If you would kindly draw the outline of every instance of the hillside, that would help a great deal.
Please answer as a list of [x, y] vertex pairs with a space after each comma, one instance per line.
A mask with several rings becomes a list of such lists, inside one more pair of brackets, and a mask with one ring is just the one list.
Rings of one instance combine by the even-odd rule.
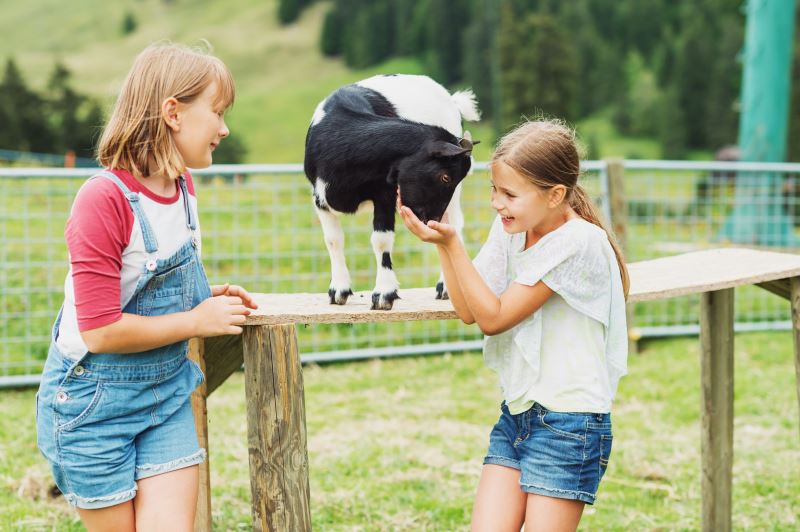
[[[106, 106], [110, 104], [136, 53], [149, 43], [162, 39], [192, 44], [204, 38], [211, 42], [216, 54], [230, 66], [237, 83], [237, 99], [228, 121], [233, 134], [240, 136], [248, 146], [248, 162], [296, 162], [302, 160], [305, 131], [316, 104], [336, 87], [379, 73], [422, 73], [420, 63], [413, 59], [397, 59], [363, 71], [351, 71], [341, 61], [324, 58], [318, 51], [317, 41], [322, 18], [328, 5], [324, 2], [307, 9], [297, 24], [280, 28], [275, 17], [275, 0], [181, 1], [148, 0], [117, 2], [98, 0], [77, 0], [69, 3], [56, 0], [39, 0], [29, 3], [4, 2], [0, 30], [0, 61], [14, 56], [28, 83], [38, 89], [43, 88], [56, 60], [60, 59], [73, 73], [73, 85], [79, 90], [102, 98]], [[132, 12], [138, 24], [136, 30], [127, 36], [122, 33], [122, 22], [126, 12]], [[491, 142], [486, 142], [476, 149], [477, 158], [487, 158]], [[471, 128], [477, 138], [487, 139], [488, 127]]]

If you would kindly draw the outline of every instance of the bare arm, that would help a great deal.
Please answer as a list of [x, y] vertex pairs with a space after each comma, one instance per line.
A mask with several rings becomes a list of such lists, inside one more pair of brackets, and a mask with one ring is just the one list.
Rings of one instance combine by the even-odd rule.
[[494, 335], [508, 330], [538, 310], [554, 292], [541, 281], [533, 286], [514, 283], [499, 297], [488, 287], [468, 256], [462, 243], [456, 239], [445, 246], [445, 252], [449, 257], [454, 271], [459, 281], [463, 298], [476, 323], [485, 334]]
[[[486, 335], [494, 335], [506, 331], [539, 309], [554, 292], [541, 281], [532, 286], [515, 283], [498, 298], [487, 285], [471, 261], [462, 242], [458, 239], [453, 228], [447, 224], [431, 221], [426, 225], [421, 222], [409, 208], [401, 206], [400, 213], [405, 224], [420, 240], [437, 244], [449, 292], [457, 313], [461, 319], [467, 323], [475, 322]], [[457, 282], [458, 294], [451, 290], [452, 278]]]
[[134, 353], [153, 349], [195, 337], [204, 337], [228, 334], [241, 334], [243, 324], [250, 313], [249, 308], [257, 308], [249, 294], [239, 286], [220, 285], [212, 287], [212, 296], [190, 311], [168, 314], [160, 316], [142, 316], [134, 314], [123, 313], [119, 321], [80, 333], [89, 351], [96, 353]]
[[476, 322], [467, 305], [462, 293], [460, 282], [447, 252], [442, 246], [437, 246], [441, 264], [449, 297], [458, 316], [465, 324], [471, 324]]

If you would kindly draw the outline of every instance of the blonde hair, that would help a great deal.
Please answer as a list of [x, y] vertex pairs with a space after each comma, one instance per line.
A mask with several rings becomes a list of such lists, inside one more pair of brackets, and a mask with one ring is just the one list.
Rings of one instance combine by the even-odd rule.
[[546, 120], [527, 121], [504, 136], [499, 142], [491, 163], [502, 162], [537, 186], [545, 190], [561, 184], [567, 189], [566, 199], [573, 210], [582, 218], [602, 228], [606, 233], [617, 258], [625, 296], [627, 298], [630, 282], [622, 251], [612, 231], [607, 227], [586, 191], [578, 182], [580, 175], [580, 159], [574, 130], [560, 121], [550, 119]]
[[192, 102], [212, 83], [216, 83], [217, 91], [214, 106], [221, 111], [231, 106], [236, 95], [231, 73], [221, 60], [211, 55], [208, 50], [211, 46], [206, 43], [206, 49], [194, 48], [172, 43], [157, 43], [148, 47], [137, 56], [124, 82], [109, 119], [100, 139], [97, 150], [97, 160], [102, 167], [126, 169], [139, 178], [149, 175], [149, 160], [155, 162], [155, 172], [175, 177], [185, 171], [186, 165], [174, 142], [168, 126], [162, 118], [161, 106], [164, 100], [171, 97], [184, 104]]

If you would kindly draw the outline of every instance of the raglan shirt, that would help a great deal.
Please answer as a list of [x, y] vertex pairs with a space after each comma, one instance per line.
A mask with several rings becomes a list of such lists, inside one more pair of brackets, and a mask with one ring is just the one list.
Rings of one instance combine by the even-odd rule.
[[616, 256], [604, 229], [582, 219], [573, 219], [547, 234], [529, 248], [525, 249], [525, 233], [508, 234], [504, 230], [499, 216], [493, 224], [486, 242], [473, 262], [481, 276], [498, 297], [514, 283], [532, 286], [542, 280], [554, 293], [540, 309], [506, 332], [484, 338], [484, 356], [487, 366], [498, 374], [504, 397], [512, 413], [520, 413], [536, 402], [553, 411], [606, 413], [610, 410], [619, 380], [627, 371], [627, 333], [624, 294]]
[[[122, 310], [131, 298], [146, 264], [150, 260], [167, 258], [176, 252], [193, 234], [187, 226], [181, 189], [176, 180], [174, 194], [165, 197], [155, 194], [135, 179], [129, 172], [122, 170], [111, 170], [132, 192], [139, 195], [139, 202], [155, 235], [158, 248], [152, 255], [146, 251], [139, 221], [128, 200], [118, 186], [106, 177], [96, 176], [85, 182], [79, 190], [73, 203], [65, 231], [70, 267], [64, 283], [64, 306], [56, 341], [58, 349], [67, 357], [79, 360], [88, 350], [79, 332], [106, 326], [122, 318]], [[197, 221], [197, 204], [191, 175], [185, 174], [189, 197], [189, 204]], [[199, 224], [194, 235], [200, 243]]]

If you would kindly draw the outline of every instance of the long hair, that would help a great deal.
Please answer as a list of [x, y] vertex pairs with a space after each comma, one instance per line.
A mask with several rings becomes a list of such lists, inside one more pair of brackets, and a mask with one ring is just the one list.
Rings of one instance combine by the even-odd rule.
[[619, 266], [624, 293], [627, 299], [630, 283], [622, 251], [611, 229], [606, 225], [586, 191], [578, 182], [581, 173], [578, 149], [574, 130], [557, 120], [538, 120], [526, 122], [505, 135], [500, 141], [492, 159], [492, 163], [501, 162], [507, 165], [541, 189], [549, 189], [557, 185], [563, 185], [567, 190], [566, 199], [571, 207], [580, 217], [604, 230], [613, 249]]
[[124, 82], [109, 119], [100, 139], [97, 150], [97, 159], [101, 167], [125, 169], [140, 178], [150, 174], [150, 162], [154, 162], [155, 172], [175, 177], [185, 171], [186, 165], [174, 142], [169, 128], [162, 117], [161, 107], [164, 100], [173, 96], [180, 103], [188, 104], [198, 97], [211, 83], [216, 83], [217, 92], [214, 105], [221, 111], [233, 105], [235, 90], [232, 75], [222, 61], [204, 50], [171, 43], [157, 43], [148, 47], [137, 56]]

